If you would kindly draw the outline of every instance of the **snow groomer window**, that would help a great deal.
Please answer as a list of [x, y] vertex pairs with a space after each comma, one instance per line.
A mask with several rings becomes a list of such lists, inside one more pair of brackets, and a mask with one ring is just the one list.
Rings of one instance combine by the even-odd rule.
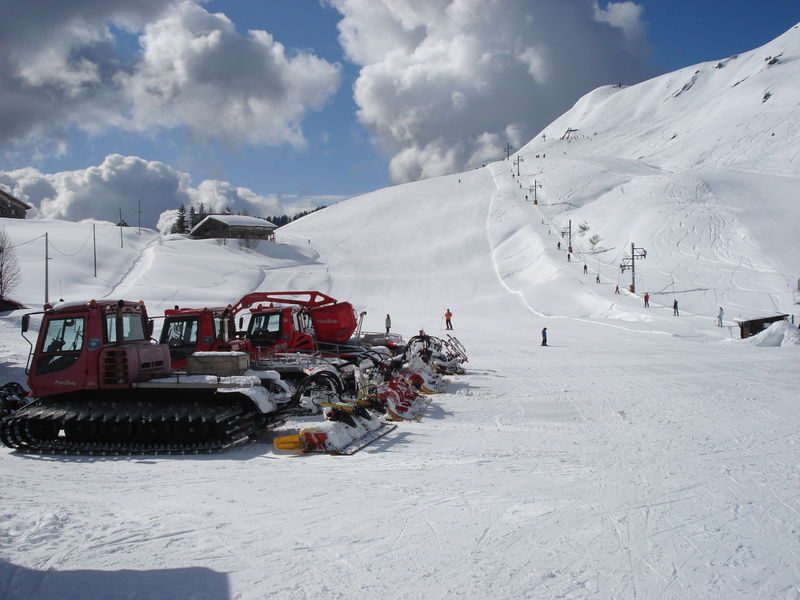
[[[124, 313], [121, 315], [123, 341], [145, 340], [144, 328], [141, 314], [137, 313]], [[113, 313], [106, 314], [106, 333], [108, 343], [117, 343], [117, 338], [116, 317]]]
[[85, 320], [81, 318], [50, 319], [47, 328], [46, 336], [42, 348], [42, 355], [37, 362], [37, 372], [42, 373], [51, 372], [67, 368], [77, 361], [84, 344], [84, 332]]

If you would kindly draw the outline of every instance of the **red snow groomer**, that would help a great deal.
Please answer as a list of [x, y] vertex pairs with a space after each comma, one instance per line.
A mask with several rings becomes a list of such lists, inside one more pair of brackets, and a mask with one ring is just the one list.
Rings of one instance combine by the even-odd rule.
[[218, 351], [222, 352], [231, 350], [231, 342], [236, 336], [234, 320], [229, 307], [204, 308], [200, 309], [188, 308], [181, 308], [177, 307], [165, 310], [164, 323], [160, 336], [160, 343], [168, 346], [173, 368], [180, 369], [186, 369], [188, 356], [198, 351]]
[[[177, 368], [184, 368], [188, 355], [198, 351], [234, 350], [247, 352], [253, 361], [283, 353], [320, 353], [334, 355], [352, 353], [358, 349], [347, 345], [357, 326], [355, 311], [349, 302], [341, 302], [319, 291], [296, 291], [292, 292], [254, 292], [246, 295], [234, 304], [224, 308], [176, 308], [165, 311], [165, 320], [161, 334], [161, 343], [169, 346], [173, 364]], [[250, 312], [246, 330], [244, 324], [245, 312]]]
[[45, 306], [45, 311], [23, 315], [22, 334], [28, 332], [32, 315], [42, 315], [37, 341], [32, 343], [26, 371], [33, 400], [4, 417], [0, 423], [0, 440], [7, 446], [26, 452], [53, 452], [101, 454], [190, 453], [218, 451], [243, 443], [259, 432], [277, 416], [277, 402], [273, 394], [258, 377], [245, 375], [248, 359], [243, 353], [228, 353], [223, 356], [197, 357], [192, 375], [176, 374], [171, 367], [170, 348], [151, 339], [152, 325], [143, 302], [93, 300]]
[[[284, 352], [316, 352], [338, 354], [349, 350], [345, 346], [357, 328], [357, 320], [355, 311], [349, 302], [341, 302], [323, 293], [316, 291], [288, 291], [284, 292], [254, 292], [246, 295], [233, 305], [231, 312], [235, 317], [249, 309], [250, 319], [244, 334], [245, 346], [255, 360], [262, 355]], [[243, 325], [243, 317], [240, 317], [240, 330]]]

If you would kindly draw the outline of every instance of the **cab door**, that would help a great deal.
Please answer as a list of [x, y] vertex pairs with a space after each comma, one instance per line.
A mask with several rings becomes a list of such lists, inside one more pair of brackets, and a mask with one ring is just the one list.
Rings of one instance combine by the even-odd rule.
[[87, 374], [87, 359], [85, 355], [86, 345], [85, 341], [86, 321], [84, 317], [57, 316], [45, 319], [43, 326], [43, 333], [39, 335], [40, 343], [30, 373], [29, 384], [35, 395], [40, 396], [72, 392], [85, 389]]

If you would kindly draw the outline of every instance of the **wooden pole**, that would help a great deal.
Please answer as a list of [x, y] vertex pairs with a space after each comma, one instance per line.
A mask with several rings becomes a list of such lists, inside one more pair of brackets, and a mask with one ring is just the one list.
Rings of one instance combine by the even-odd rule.
[[44, 297], [45, 304], [49, 304], [49, 247], [48, 234], [46, 231], [45, 236], [45, 299]]

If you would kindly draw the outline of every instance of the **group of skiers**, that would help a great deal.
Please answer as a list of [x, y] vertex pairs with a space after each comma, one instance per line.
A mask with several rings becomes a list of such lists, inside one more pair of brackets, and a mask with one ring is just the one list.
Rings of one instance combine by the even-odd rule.
[[[446, 326], [446, 330], [453, 330], [452, 322], [452, 318], [453, 314], [449, 308], [447, 308], [444, 314], [443, 318]], [[390, 335], [391, 323], [392, 325], [390, 314], [386, 314], [385, 321], [386, 336]], [[420, 330], [420, 335], [424, 335], [423, 330]]]
[[[448, 307], [444, 314], [443, 318], [445, 322], [446, 330], [453, 330], [452, 321], [453, 314]], [[547, 329], [545, 326], [541, 332], [542, 339], [541, 346], [548, 346], [547, 333]], [[721, 306], [717, 318], [717, 325], [722, 328], [723, 324], [724, 311]], [[391, 318], [388, 313], [385, 319], [386, 334], [390, 334], [391, 324]], [[679, 316], [678, 300], [674, 298], [673, 305], [673, 312], [674, 316]], [[644, 306], [649, 308], [650, 293], [646, 292], [643, 297], [644, 301]], [[615, 290], [615, 294], [620, 294], [618, 284]], [[597, 278], [599, 284], [599, 274]], [[422, 335], [422, 329], [420, 334]]]
[[[649, 292], [646, 292], [643, 297], [644, 303], [644, 307], [649, 308], [651, 303], [649, 303], [650, 297]], [[674, 316], [679, 316], [678, 300], [674, 298], [673, 305], [673, 312]], [[721, 307], [719, 311], [722, 311]]]
[[[719, 307], [719, 311], [716, 318], [717, 326], [719, 327], [723, 327], [724, 312], [723, 307]], [[673, 303], [673, 316], [679, 316], [679, 307], [678, 300], [674, 298]], [[650, 297], [649, 292], [646, 292], [643, 297], [644, 303], [644, 307], [650, 308], [650, 302], [649, 304]], [[615, 293], [619, 293], [618, 286]]]

